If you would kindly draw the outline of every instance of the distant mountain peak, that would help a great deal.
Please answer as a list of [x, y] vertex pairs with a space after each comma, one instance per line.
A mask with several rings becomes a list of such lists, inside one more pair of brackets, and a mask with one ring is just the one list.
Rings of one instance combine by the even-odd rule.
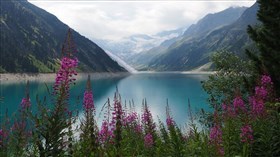
[[[172, 44], [166, 48], [164, 50], [161, 54], [152, 59], [149, 63], [147, 69], [151, 69], [159, 71], [170, 71], [191, 70], [200, 67], [205, 64], [209, 63], [209, 58], [212, 53], [216, 51], [223, 50], [227, 50], [237, 54], [244, 57], [244, 49], [253, 45], [248, 35], [246, 30], [248, 25], [253, 25], [258, 22], [256, 17], [258, 6], [254, 5], [244, 11], [245, 7], [238, 7], [237, 9], [229, 8], [219, 13], [209, 14], [200, 20], [195, 24], [189, 27], [183, 36], [179, 38]], [[158, 49], [153, 49], [153, 52], [162, 51], [162, 47], [158, 47]], [[233, 12], [235, 12], [235, 15], [225, 16]]]
[[[140, 70], [168, 71], [180, 71], [191, 70], [200, 67], [206, 67], [202, 65], [209, 65], [209, 56], [216, 51], [225, 49], [241, 55], [246, 46], [250, 46], [251, 41], [247, 34], [246, 30], [247, 24], [256, 24], [256, 13], [257, 8], [253, 6], [249, 8], [243, 7], [235, 7], [233, 6], [220, 12], [208, 14], [201, 19], [195, 24], [191, 25], [184, 33], [184, 34], [178, 37], [164, 41], [161, 45], [153, 48], [143, 53], [131, 57], [132, 64]], [[206, 68], [198, 68], [202, 70]], [[206, 66], [209, 68], [212, 66]]]
[[197, 36], [215, 28], [230, 24], [237, 20], [247, 8], [245, 7], [231, 7], [222, 11], [215, 13], [208, 14], [201, 19], [195, 24], [194, 24], [187, 29], [184, 34], [186, 36], [191, 36], [195, 35]]

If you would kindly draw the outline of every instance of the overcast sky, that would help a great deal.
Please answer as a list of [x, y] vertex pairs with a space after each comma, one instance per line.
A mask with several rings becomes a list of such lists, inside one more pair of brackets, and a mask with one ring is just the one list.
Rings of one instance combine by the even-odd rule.
[[95, 38], [100, 39], [106, 39], [117, 40], [121, 38], [135, 34], [155, 34], [164, 30], [171, 30], [187, 26], [196, 22], [208, 13], [214, 13], [225, 9], [232, 6], [244, 6], [251, 7], [255, 2], [255, 0], [231, 0], [233, 1], [225, 0], [209, 0], [203, 1], [199, 0], [177, 1], [161, 1], [157, 0], [151, 1], [108, 1], [104, 0], [100, 1], [91, 0], [81, 1], [65, 1], [43, 0], [28, 0], [33, 4], [55, 15], [63, 22], [83, 35], [91, 39]]

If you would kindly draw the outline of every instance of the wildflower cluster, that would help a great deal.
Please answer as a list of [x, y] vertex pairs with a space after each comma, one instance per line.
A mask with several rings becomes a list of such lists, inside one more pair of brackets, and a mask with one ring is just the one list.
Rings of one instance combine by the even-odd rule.
[[145, 147], [150, 148], [153, 146], [155, 138], [153, 135], [153, 134], [155, 131], [155, 123], [153, 121], [152, 115], [148, 107], [146, 100], [145, 99], [143, 106], [142, 123], [144, 129], [145, 135], [145, 143], [144, 141]]
[[250, 101], [252, 113], [253, 114], [257, 117], [264, 116], [266, 110], [265, 109], [265, 103], [269, 98], [269, 93], [272, 93], [273, 87], [272, 89], [273, 84], [270, 77], [266, 75], [263, 75], [261, 78], [261, 80], [260, 85], [255, 87], [255, 92], [253, 96], [251, 96], [249, 101]]
[[251, 126], [250, 125], [246, 125], [242, 127], [241, 130], [240, 137], [242, 142], [245, 143], [252, 143], [253, 141], [253, 131]]
[[[240, 151], [243, 149], [243, 156], [249, 153], [249, 150], [253, 147], [254, 143], [257, 138], [254, 137], [259, 130], [259, 123], [268, 120], [267, 118], [271, 116], [268, 115], [267, 110], [265, 103], [271, 101], [277, 101], [274, 99], [272, 99], [273, 88], [273, 84], [270, 77], [266, 75], [262, 75], [259, 84], [254, 88], [254, 92], [251, 96], [247, 96], [247, 100], [239, 94], [230, 102], [224, 102], [221, 106], [222, 111], [220, 115], [219, 112], [215, 112], [214, 117], [214, 127], [210, 128], [209, 139], [210, 137], [210, 142], [215, 149], [217, 155], [222, 156], [225, 154], [229, 154], [236, 151]], [[238, 150], [232, 150], [234, 143], [230, 141], [227, 141], [227, 139], [239, 139], [239, 144], [243, 146], [244, 148]], [[235, 147], [239, 148], [237, 145]]]

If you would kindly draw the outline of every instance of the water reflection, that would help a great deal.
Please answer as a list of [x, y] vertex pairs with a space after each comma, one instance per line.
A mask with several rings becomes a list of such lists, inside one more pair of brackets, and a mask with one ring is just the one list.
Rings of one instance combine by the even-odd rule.
[[[192, 108], [197, 110], [203, 108], [208, 111], [209, 108], [206, 102], [207, 94], [202, 90], [200, 82], [206, 79], [209, 75], [176, 73], [142, 73], [126, 76], [128, 77], [116, 77], [93, 79], [92, 82], [92, 86], [97, 114], [98, 115], [103, 105], [109, 97], [112, 103], [115, 90], [117, 85], [123, 102], [133, 100], [135, 103], [136, 111], [141, 112], [142, 100], [146, 98], [155, 119], [157, 120], [157, 116], [164, 121], [165, 117], [165, 109], [167, 98], [175, 120], [180, 124], [184, 124], [187, 119], [188, 108], [187, 106], [188, 98], [190, 99]], [[7, 107], [10, 114], [16, 111], [21, 100], [24, 95], [25, 87], [25, 83], [19, 83], [15, 84], [1, 84], [1, 94], [4, 98], [4, 103], [1, 104], [1, 116], [4, 112]], [[82, 101], [84, 90], [86, 86], [86, 76], [84, 79], [80, 79], [71, 89], [71, 108], [74, 109], [82, 110]], [[40, 82], [30, 82], [30, 95], [32, 104], [36, 104], [35, 100], [37, 94], [41, 100], [44, 96], [48, 96], [46, 87]], [[51, 89], [52, 83], [47, 83], [47, 85]]]

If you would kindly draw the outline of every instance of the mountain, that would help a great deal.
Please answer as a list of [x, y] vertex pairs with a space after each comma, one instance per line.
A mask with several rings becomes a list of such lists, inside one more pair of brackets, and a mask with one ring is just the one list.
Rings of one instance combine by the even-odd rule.
[[[254, 4], [253, 6], [245, 10], [240, 17], [233, 21], [226, 20], [228, 24], [223, 24], [219, 23], [219, 25], [213, 24], [212, 21], [221, 21], [219, 20], [214, 20], [214, 14], [208, 15], [201, 20], [195, 25], [191, 26], [184, 34], [181, 38], [179, 38], [173, 43], [166, 48], [165, 48], [163, 53], [159, 56], [150, 61], [147, 67], [150, 69], [160, 71], [178, 71], [191, 70], [200, 67], [204, 65], [209, 65], [209, 57], [213, 52], [223, 50], [227, 50], [242, 56], [245, 48], [252, 46], [252, 42], [249, 37], [247, 33], [247, 25], [255, 25], [258, 23], [256, 15], [258, 9], [258, 5]], [[231, 11], [238, 8], [231, 8], [224, 11]], [[217, 17], [221, 17], [221, 20], [226, 17], [221, 16], [220, 12]], [[212, 28], [207, 30], [207, 25]], [[240, 8], [242, 10], [245, 8]]]
[[[196, 24], [192, 24], [182, 35], [175, 38], [170, 39], [163, 42], [160, 45], [142, 53], [131, 57], [131, 59], [129, 59], [129, 63], [139, 70], [149, 70], [149, 64], [154, 62], [157, 58], [161, 58], [161, 56], [163, 56], [168, 52], [168, 48], [174, 43], [176, 42], [180, 42], [180, 40], [190, 40], [190, 39], [194, 40], [194, 38], [198, 38], [205, 35], [208, 31], [222, 27], [230, 24], [237, 20], [246, 9], [246, 7], [231, 7], [227, 9], [217, 13], [212, 14], [208, 14], [197, 22]], [[160, 68], [154, 67], [160, 64], [155, 64], [157, 65], [151, 65], [150, 68], [158, 70], [160, 70]]]
[[214, 29], [220, 28], [222, 27], [230, 24], [237, 20], [247, 8], [245, 7], [231, 7], [218, 13], [208, 14], [200, 20], [195, 24], [191, 25], [184, 33], [184, 36], [189, 37], [204, 35], [207, 32]]
[[[63, 23], [53, 15], [43, 10], [24, 0], [19, 1], [15, 0], [6, 0], [1, 2], [0, 20], [1, 28], [1, 57], [0, 72], [52, 72], [59, 67], [59, 59], [61, 56], [62, 45], [66, 36], [68, 26]], [[118, 65], [118, 63], [114, 61], [97, 45], [85, 37], [81, 35], [76, 31], [72, 31], [73, 38], [78, 52], [76, 55], [79, 60], [79, 70], [86, 72], [114, 72], [125, 71], [125, 69]]]
[[103, 49], [108, 51], [122, 59], [127, 62], [130, 62], [131, 58], [132, 57], [136, 55], [146, 51], [161, 44], [163, 41], [171, 39], [178, 36], [182, 35], [185, 29], [183, 28], [179, 28], [179, 29], [161, 32], [154, 35], [138, 34], [133, 35], [116, 41], [111, 40], [91, 39], [95, 42], [103, 48]]

